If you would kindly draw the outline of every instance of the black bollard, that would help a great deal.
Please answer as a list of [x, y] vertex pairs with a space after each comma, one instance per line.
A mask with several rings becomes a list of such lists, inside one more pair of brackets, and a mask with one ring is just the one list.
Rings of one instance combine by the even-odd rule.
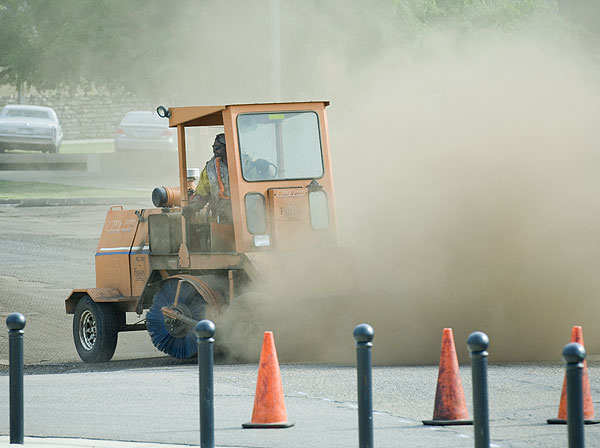
[[490, 444], [489, 427], [488, 398], [487, 371], [487, 362], [489, 342], [489, 338], [485, 333], [477, 331], [470, 334], [467, 341], [472, 361], [473, 410], [474, 418], [474, 432], [475, 448], [489, 448]]
[[23, 341], [24, 329], [26, 322], [24, 315], [20, 313], [11, 313], [6, 320], [6, 324], [9, 330], [9, 380], [10, 424], [10, 444], [24, 444], [24, 409], [23, 376], [24, 357], [23, 356]]
[[583, 370], [584, 367], [583, 362], [586, 356], [585, 348], [579, 344], [574, 342], [566, 345], [563, 350], [563, 357], [566, 362], [567, 404], [568, 448], [583, 448], [585, 444], [584, 441], [584, 421], [583, 398], [582, 386]]
[[215, 324], [209, 320], [201, 320], [195, 327], [197, 337], [198, 349], [199, 383], [200, 429], [200, 444], [201, 448], [214, 448], [214, 414], [213, 391], [214, 344]]
[[354, 337], [356, 341], [357, 359], [358, 408], [359, 420], [359, 448], [372, 448], [374, 439], [373, 434], [372, 402], [372, 379], [371, 375], [372, 367], [372, 342], [374, 335], [374, 330], [369, 324], [360, 324], [354, 328]]

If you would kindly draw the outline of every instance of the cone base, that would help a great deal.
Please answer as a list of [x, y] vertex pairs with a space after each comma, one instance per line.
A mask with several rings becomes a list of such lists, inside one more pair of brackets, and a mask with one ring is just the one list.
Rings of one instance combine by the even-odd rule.
[[463, 425], [473, 425], [473, 421], [471, 420], [424, 420], [421, 422], [425, 425], [434, 426], [442, 426]]
[[[550, 424], [567, 424], [567, 420], [555, 418], [556, 419], [547, 419], [547, 423]], [[588, 425], [600, 423], [600, 420], [596, 419], [584, 419], [584, 424]]]
[[256, 429], [261, 428], [288, 428], [294, 426], [294, 423], [292, 423], [285, 421], [287, 422], [265, 423], [258, 423], [250, 422], [242, 424], [242, 427], [245, 428], [252, 429], [252, 428]]

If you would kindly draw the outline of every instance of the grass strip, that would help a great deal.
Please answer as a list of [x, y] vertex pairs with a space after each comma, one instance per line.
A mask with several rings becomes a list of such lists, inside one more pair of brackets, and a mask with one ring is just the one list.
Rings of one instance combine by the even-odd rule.
[[[114, 141], [101, 141], [99, 142], [74, 142], [76, 143], [67, 142], [62, 144], [59, 150], [59, 154], [83, 154], [106, 153], [114, 153]], [[36, 153], [36, 151], [32, 151], [17, 149], [7, 150], [7, 154], [29, 154]]]
[[0, 199], [38, 199], [51, 198], [55, 199], [70, 198], [111, 198], [134, 197], [147, 197], [148, 193], [143, 191], [114, 189], [90, 187], [76, 186], [57, 184], [33, 182], [11, 181], [4, 181], [0, 180]]
[[114, 141], [109, 141], [107, 142], [91, 142], [63, 143], [59, 151], [60, 154], [95, 153], [110, 153], [114, 152]]

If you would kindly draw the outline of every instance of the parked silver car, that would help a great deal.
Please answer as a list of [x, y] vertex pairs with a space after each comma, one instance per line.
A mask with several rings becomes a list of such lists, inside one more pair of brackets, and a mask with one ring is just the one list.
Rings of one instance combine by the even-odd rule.
[[177, 134], [176, 129], [168, 127], [168, 120], [160, 117], [153, 111], [132, 111], [127, 113], [121, 121], [116, 131], [115, 142], [115, 151], [140, 150], [166, 150], [177, 151]]
[[0, 153], [8, 149], [37, 150], [44, 152], [58, 153], [60, 147], [62, 143], [63, 134], [59, 121], [55, 112], [52, 108], [40, 106], [18, 105], [6, 105], [0, 112]]

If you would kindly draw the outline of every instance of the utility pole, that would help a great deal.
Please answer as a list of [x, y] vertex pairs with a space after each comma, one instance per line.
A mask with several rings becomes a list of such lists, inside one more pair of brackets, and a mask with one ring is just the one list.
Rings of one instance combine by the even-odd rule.
[[271, 92], [274, 102], [278, 102], [281, 101], [281, 46], [280, 37], [281, 33], [280, 24], [280, 0], [270, 0], [270, 30], [271, 52], [271, 56], [270, 60], [271, 64]]
[[24, 90], [25, 90], [23, 82], [19, 82], [17, 90], [18, 97], [17, 100], [18, 104], [24, 104], [25, 102]]

